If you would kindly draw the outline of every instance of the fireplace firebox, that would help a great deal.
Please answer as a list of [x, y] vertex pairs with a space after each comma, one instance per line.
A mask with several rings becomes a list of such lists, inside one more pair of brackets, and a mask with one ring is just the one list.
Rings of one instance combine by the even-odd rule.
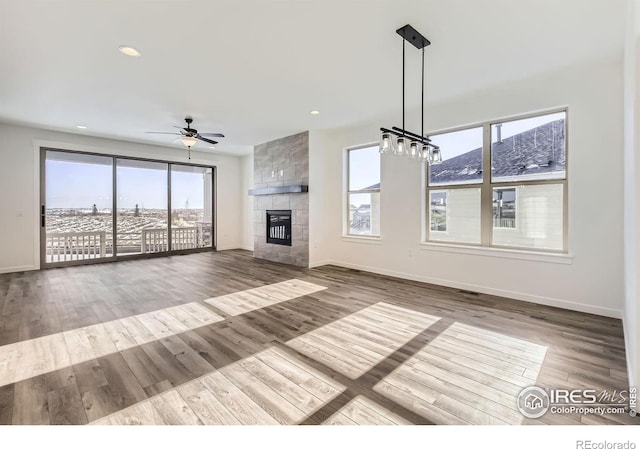
[[266, 210], [266, 242], [268, 243], [288, 246], [292, 246], [291, 233], [291, 210]]

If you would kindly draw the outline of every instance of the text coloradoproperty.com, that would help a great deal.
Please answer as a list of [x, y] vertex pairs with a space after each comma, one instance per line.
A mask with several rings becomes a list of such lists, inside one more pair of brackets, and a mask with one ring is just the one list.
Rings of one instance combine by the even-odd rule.
[[572, 414], [576, 413], [581, 414], [596, 414], [600, 415], [609, 414], [623, 414], [628, 412], [626, 406], [607, 407], [567, 406], [552, 406], [549, 411], [554, 414]]

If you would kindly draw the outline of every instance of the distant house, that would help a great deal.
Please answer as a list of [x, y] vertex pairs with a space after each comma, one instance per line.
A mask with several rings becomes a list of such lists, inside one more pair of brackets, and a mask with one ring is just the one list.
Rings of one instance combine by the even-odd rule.
[[[493, 162], [492, 160], [493, 177], [504, 178], [531, 175], [544, 174], [565, 169], [566, 158], [565, 147], [565, 122], [563, 118], [492, 143]], [[435, 184], [442, 184], [472, 182], [481, 182], [483, 170], [482, 163], [482, 148], [477, 148], [446, 160], [439, 164], [430, 167], [430, 183]]]
[[351, 225], [351, 228], [355, 230], [371, 230], [371, 204], [361, 204], [353, 213]]
[[350, 228], [349, 232], [353, 234], [366, 234], [379, 232], [379, 220], [373, 219], [373, 228], [372, 225], [372, 214], [377, 217], [379, 217], [379, 195], [374, 194], [380, 189], [380, 182], [361, 189], [364, 191], [372, 191], [371, 200], [373, 204], [361, 204], [357, 206], [350, 204], [349, 209], [349, 216]]

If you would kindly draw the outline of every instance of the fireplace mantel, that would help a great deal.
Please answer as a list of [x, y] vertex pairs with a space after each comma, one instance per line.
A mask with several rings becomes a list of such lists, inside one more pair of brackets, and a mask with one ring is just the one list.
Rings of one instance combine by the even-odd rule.
[[270, 187], [251, 189], [247, 192], [251, 196], [266, 195], [283, 194], [300, 193], [304, 193], [308, 192], [308, 185], [291, 185], [285, 186]]

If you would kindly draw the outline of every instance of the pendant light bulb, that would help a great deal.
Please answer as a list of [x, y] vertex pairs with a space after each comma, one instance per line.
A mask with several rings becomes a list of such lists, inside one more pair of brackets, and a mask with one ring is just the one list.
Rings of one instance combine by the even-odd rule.
[[420, 152], [418, 142], [414, 141], [413, 140], [410, 144], [409, 151], [409, 156], [414, 159], [418, 158], [420, 154]]
[[442, 157], [441, 152], [439, 148], [433, 148], [431, 156], [431, 163], [435, 165], [442, 163]]
[[406, 139], [403, 137], [399, 137], [397, 140], [397, 154], [401, 156], [405, 155], [407, 151], [406, 145], [407, 145]]
[[429, 156], [430, 154], [428, 145], [422, 145], [422, 147], [420, 151], [420, 155], [419, 159], [422, 161], [425, 161], [430, 162]]
[[392, 144], [393, 141], [389, 133], [383, 133], [380, 145], [379, 151], [381, 154], [389, 152], [392, 150]]

